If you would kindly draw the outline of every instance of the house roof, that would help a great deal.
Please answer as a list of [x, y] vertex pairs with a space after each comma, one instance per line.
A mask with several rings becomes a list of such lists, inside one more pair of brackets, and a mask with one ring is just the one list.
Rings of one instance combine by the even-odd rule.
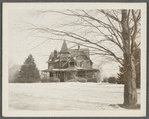
[[[89, 49], [90, 48], [86, 48], [74, 49], [68, 49], [67, 46], [66, 41], [64, 41], [60, 52], [57, 52], [57, 59], [54, 59], [54, 60], [58, 61], [59, 58], [61, 53], [69, 53], [70, 54], [70, 58], [73, 58], [79, 55], [83, 58], [81, 59], [88, 60], [92, 63], [94, 63], [90, 60]], [[54, 52], [51, 52], [49, 59], [47, 62], [48, 63], [52, 62], [53, 60], [54, 54]]]
[[82, 56], [88, 56], [86, 57], [90, 58], [89, 53], [89, 49], [87, 48], [80, 48], [82, 49], [77, 50], [79, 49], [69, 49], [69, 53], [72, 55], [76, 55], [77, 53], [81, 55]]
[[[76, 56], [81, 55], [82, 59], [89, 60], [92, 62], [90, 59], [89, 53], [89, 49], [80, 49], [78, 52], [78, 49], [70, 49], [68, 50], [72, 59], [73, 58]], [[53, 57], [54, 57], [54, 52], [51, 52], [49, 59], [47, 62], [48, 63], [50, 63], [51, 62]], [[58, 60], [60, 55], [60, 52], [57, 52], [57, 59], [54, 60]]]
[[64, 40], [60, 53], [69, 53], [68, 50], [67, 45], [65, 40]]
[[78, 53], [78, 49], [69, 49], [69, 53], [73, 56], [74, 56]]
[[[53, 53], [52, 51], [47, 62], [46, 63], [54, 62], [53, 59], [54, 55], [54, 51]], [[60, 54], [61, 53], [57, 52], [57, 59], [54, 59], [57, 61], [59, 58]]]

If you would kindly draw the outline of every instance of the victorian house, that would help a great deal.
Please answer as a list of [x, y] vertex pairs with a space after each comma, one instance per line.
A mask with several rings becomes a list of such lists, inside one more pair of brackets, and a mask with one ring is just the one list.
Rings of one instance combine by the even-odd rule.
[[54, 52], [51, 52], [50, 56], [47, 62], [48, 64], [48, 69], [41, 71], [45, 74], [43, 75], [50, 77], [48, 78], [55, 77], [59, 78], [61, 82], [64, 82], [72, 79], [76, 79], [80, 77], [83, 77], [89, 80], [96, 77], [95, 73], [99, 72], [99, 70], [97, 69], [92, 68], [92, 66], [93, 62], [91, 61], [89, 53], [89, 49], [87, 48], [80, 48], [80, 46], [78, 46], [78, 49], [68, 49], [67, 46], [66, 42], [64, 41], [60, 51], [54, 50]]

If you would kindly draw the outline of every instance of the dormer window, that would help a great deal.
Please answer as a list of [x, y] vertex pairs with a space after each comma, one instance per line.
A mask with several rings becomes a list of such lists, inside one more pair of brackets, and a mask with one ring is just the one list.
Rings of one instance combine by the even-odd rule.
[[75, 65], [75, 60], [74, 59], [70, 59], [69, 63], [69, 67], [74, 67]]
[[74, 67], [75, 63], [73, 62], [68, 63], [70, 64], [70, 67]]

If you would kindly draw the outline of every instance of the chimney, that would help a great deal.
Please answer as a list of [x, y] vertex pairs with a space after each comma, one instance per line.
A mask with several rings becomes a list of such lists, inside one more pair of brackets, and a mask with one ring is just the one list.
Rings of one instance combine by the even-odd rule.
[[57, 57], [57, 50], [54, 50], [54, 59], [58, 58]]

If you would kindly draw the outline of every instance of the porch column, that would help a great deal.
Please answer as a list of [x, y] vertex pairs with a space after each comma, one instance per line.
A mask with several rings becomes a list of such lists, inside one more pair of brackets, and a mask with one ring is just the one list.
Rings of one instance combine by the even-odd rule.
[[75, 72], [75, 80], [76, 82], [78, 78], [77, 77], [77, 72]]
[[53, 76], [55, 79], [56, 75], [56, 72], [53, 72]]
[[95, 71], [93, 71], [93, 78], [95, 78]]
[[99, 82], [101, 81], [100, 75], [98, 70], [97, 72], [97, 76], [96, 74], [97, 82]]
[[78, 72], [76, 72], [76, 81], [78, 81]]
[[68, 81], [67, 80], [67, 72], [64, 72], [64, 82]]
[[66, 78], [66, 82], [68, 78], [68, 73], [67, 75], [68, 72], [67, 71], [65, 76]]
[[51, 75], [51, 74], [49, 71], [49, 79]]
[[85, 71], [85, 77], [87, 80], [87, 71]]
[[41, 78], [43, 78], [43, 70], [41, 73]]
[[64, 83], [65, 81], [65, 76], [66, 74], [65, 73], [67, 72], [64, 72]]

